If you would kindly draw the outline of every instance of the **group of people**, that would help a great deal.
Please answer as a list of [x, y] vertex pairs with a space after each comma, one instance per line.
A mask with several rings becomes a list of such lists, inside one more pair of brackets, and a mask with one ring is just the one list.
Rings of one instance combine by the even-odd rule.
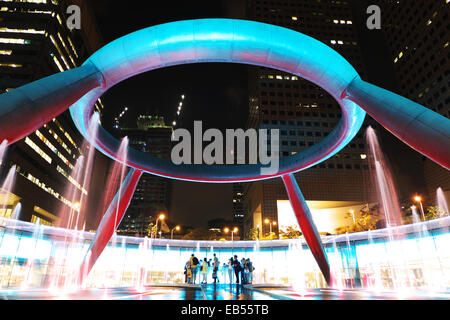
[[[184, 272], [185, 276], [185, 282], [189, 284], [195, 284], [199, 270], [202, 277], [201, 284], [206, 284], [208, 273], [212, 266], [212, 276], [214, 283], [220, 282], [218, 275], [220, 267], [220, 263], [218, 258], [215, 253], [212, 259], [208, 260], [205, 258], [201, 262], [193, 253], [190, 258], [186, 263]], [[255, 269], [251, 260], [243, 258], [239, 261], [237, 255], [234, 255], [234, 257], [229, 259], [227, 263], [223, 263], [222, 268], [223, 281], [227, 282], [225, 278], [225, 274], [228, 273], [228, 283], [245, 284], [251, 284], [253, 280], [253, 272]]]

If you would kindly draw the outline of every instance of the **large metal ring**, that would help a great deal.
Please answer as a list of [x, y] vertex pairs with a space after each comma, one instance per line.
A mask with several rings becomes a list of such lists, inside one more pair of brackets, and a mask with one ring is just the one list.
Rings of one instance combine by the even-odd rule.
[[101, 127], [94, 141], [87, 130], [95, 102], [112, 86], [130, 77], [147, 71], [170, 66], [192, 63], [213, 62], [241, 63], [266, 67], [281, 70], [311, 81], [325, 90], [336, 99], [342, 109], [342, 117], [336, 128], [325, 138], [318, 143], [294, 155], [281, 158], [278, 173], [271, 175], [261, 175], [262, 164], [236, 165], [176, 165], [169, 160], [158, 158], [146, 153], [129, 148], [126, 165], [148, 173], [173, 179], [202, 182], [213, 182], [224, 183], [253, 181], [274, 178], [306, 169], [328, 159], [337, 153], [353, 139], [363, 124], [366, 113], [357, 104], [345, 98], [344, 91], [352, 81], [359, 76], [355, 69], [339, 54], [331, 48], [321, 42], [303, 34], [285, 28], [257, 22], [231, 19], [202, 19], [168, 23], [147, 28], [127, 35], [112, 42], [99, 50], [88, 59], [84, 64], [93, 64], [101, 72], [103, 79], [103, 87], [93, 89], [70, 108], [70, 112], [77, 127], [85, 138], [94, 144], [97, 149], [112, 159], [119, 161], [116, 153], [121, 143]]

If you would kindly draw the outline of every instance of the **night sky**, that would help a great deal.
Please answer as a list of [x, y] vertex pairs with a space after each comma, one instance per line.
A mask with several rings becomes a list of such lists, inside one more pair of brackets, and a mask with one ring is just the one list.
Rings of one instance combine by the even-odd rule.
[[[157, 113], [164, 116], [168, 125], [174, 120], [181, 94], [186, 96], [181, 119], [178, 123], [179, 127], [190, 129], [194, 120], [203, 120], [204, 128], [244, 128], [248, 113], [248, 77], [247, 73], [249, 66], [234, 64], [213, 64], [209, 63], [173, 67], [152, 71], [126, 80], [110, 90], [103, 98], [107, 110], [104, 115], [103, 124], [107, 130], [112, 130], [113, 120], [125, 106], [129, 108], [120, 125], [135, 127], [136, 115], [146, 113]], [[124, 1], [96, 0], [92, 2], [105, 44], [127, 34], [150, 26], [173, 21], [203, 18], [244, 18], [244, 0], [179, 1], [128, 1], [125, 6]], [[230, 219], [232, 204], [230, 184], [207, 184], [174, 181], [170, 219], [179, 223], [194, 226], [205, 226], [208, 220], [219, 217]], [[396, 91], [392, 66], [383, 39], [383, 31], [371, 31], [362, 27], [358, 30], [368, 76], [366, 80], [387, 89]], [[399, 162], [399, 170], [403, 170], [407, 176], [416, 169], [412, 161], [400, 161], [406, 157], [417, 157], [413, 151], [381, 128], [377, 128], [382, 134], [387, 152], [392, 160]], [[366, 0], [356, 1], [355, 14], [360, 26], [364, 26]], [[422, 181], [409, 180], [404, 183], [414, 189], [420, 188]]]

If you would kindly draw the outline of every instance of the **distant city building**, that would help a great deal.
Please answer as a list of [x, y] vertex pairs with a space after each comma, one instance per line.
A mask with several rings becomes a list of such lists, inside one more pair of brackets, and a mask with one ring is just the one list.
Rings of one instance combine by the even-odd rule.
[[[383, 28], [392, 61], [395, 70], [399, 93], [408, 98], [439, 113], [445, 117], [450, 118], [450, 69], [449, 46], [449, 1], [435, 1], [421, 0], [409, 1], [408, 3], [395, 1], [383, 1], [377, 0], [370, 3], [377, 3], [382, 8], [383, 16]], [[424, 176], [429, 197], [426, 201], [433, 205], [435, 199], [436, 189], [441, 186], [450, 200], [450, 172], [424, 157]]]
[[[102, 40], [87, 1], [74, 0], [72, 1], [0, 1], [0, 92], [6, 92], [46, 76], [71, 69], [81, 65], [85, 59], [100, 47]], [[64, 192], [67, 185], [73, 183], [69, 179], [76, 162], [81, 154], [82, 137], [75, 128], [67, 111], [32, 134], [9, 147], [1, 173], [3, 178], [11, 166], [16, 165], [17, 173], [13, 195], [8, 203], [3, 203], [0, 216], [10, 216], [13, 209], [20, 202], [22, 206], [20, 220], [35, 222], [39, 219], [41, 224], [56, 224], [57, 213], [62, 206], [77, 206], [64, 197]], [[67, 7], [75, 3], [83, 8], [82, 26], [81, 30], [69, 30], [66, 25], [67, 15]], [[95, 107], [100, 114], [104, 108], [100, 99]], [[89, 194], [89, 188], [83, 189], [78, 185], [79, 190]], [[81, 186], [82, 181], [75, 181]]]
[[214, 231], [221, 233], [224, 233], [224, 229], [228, 227], [230, 229], [235, 227], [235, 225], [233, 221], [231, 221], [221, 218], [217, 218], [219, 219], [215, 219], [208, 221], [207, 225], [209, 230]]
[[245, 216], [244, 201], [244, 184], [240, 183], [235, 183], [237, 184], [233, 184], [232, 188], [233, 198], [232, 197], [233, 205], [232, 209], [233, 213], [233, 222], [240, 224], [243, 223], [243, 220]]
[[[171, 192], [171, 180], [148, 174], [144, 174], [141, 178], [126, 214], [119, 227], [118, 233], [130, 235], [137, 235], [142, 236], [146, 235], [146, 228], [152, 222], [154, 223], [160, 214], [164, 213], [166, 219], [170, 214]], [[149, 153], [153, 156], [170, 160], [171, 146], [171, 138], [174, 127], [165, 125], [164, 117], [152, 115], [140, 115], [137, 120], [137, 128], [121, 128], [121, 134], [128, 137], [130, 147], [140, 151]], [[162, 225], [158, 222], [158, 229]]]
[[[251, 68], [249, 84], [250, 90], [248, 127], [264, 129], [280, 129], [280, 157], [286, 157], [302, 151], [324, 139], [334, 130], [341, 117], [341, 111], [339, 105], [326, 91], [298, 76], [267, 68]], [[362, 77], [366, 74], [353, 17], [352, 8], [348, 1], [316, 1], [298, 0], [272, 1], [250, 0], [248, 4], [248, 19], [281, 26], [295, 30], [319, 40], [337, 51], [352, 64]], [[340, 208], [359, 207], [370, 201], [372, 193], [368, 184], [368, 163], [363, 128], [353, 141], [343, 150], [327, 161], [295, 175], [302, 191], [307, 200], [316, 202], [316, 208], [331, 210], [340, 217], [343, 213]], [[244, 205], [246, 209], [245, 226], [246, 232], [251, 228], [260, 228], [261, 236], [268, 234], [271, 226], [263, 222], [267, 219], [277, 224], [272, 224], [272, 231], [278, 234], [280, 223], [294, 214], [282, 203], [288, 199], [281, 179], [274, 179], [245, 185], [245, 196]], [[339, 217], [329, 218], [334, 221], [342, 221]], [[332, 231], [333, 227], [328, 227], [327, 231]]]

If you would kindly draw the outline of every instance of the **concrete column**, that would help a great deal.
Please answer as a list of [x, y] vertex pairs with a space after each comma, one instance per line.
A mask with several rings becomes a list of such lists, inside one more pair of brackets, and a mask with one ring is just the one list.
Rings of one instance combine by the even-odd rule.
[[330, 269], [326, 254], [322, 244], [320, 236], [314, 223], [309, 209], [293, 174], [289, 174], [282, 177], [284, 183], [288, 194], [291, 205], [293, 209], [302, 232], [309, 247], [328, 285], [331, 285], [331, 278]]

